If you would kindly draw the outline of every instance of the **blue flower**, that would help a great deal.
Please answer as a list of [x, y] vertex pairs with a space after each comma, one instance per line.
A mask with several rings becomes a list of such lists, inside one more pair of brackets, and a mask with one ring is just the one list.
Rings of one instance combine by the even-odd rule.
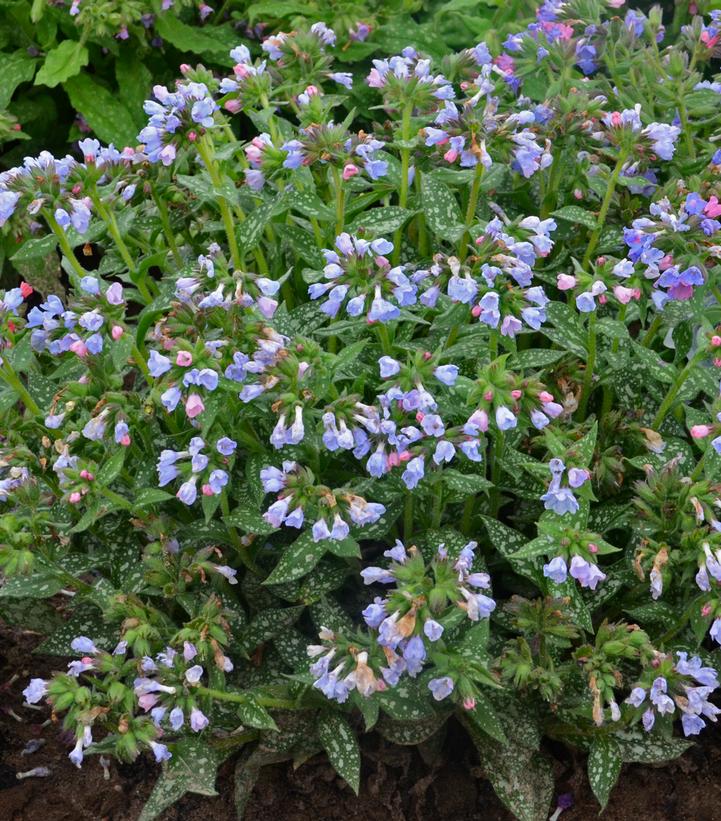
[[408, 489], [411, 490], [415, 488], [423, 477], [424, 475], [424, 456], [418, 456], [408, 462], [406, 469], [402, 475], [402, 479]]
[[428, 688], [436, 701], [441, 701], [448, 697], [453, 691], [455, 685], [453, 679], [448, 676], [432, 679], [428, 682]]
[[543, 575], [557, 584], [561, 584], [566, 581], [567, 575], [567, 566], [565, 560], [560, 556], [555, 558], [543, 566]]
[[151, 350], [147, 364], [148, 370], [151, 376], [158, 378], [169, 371], [171, 367], [171, 362], [169, 358], [160, 354], [156, 350]]

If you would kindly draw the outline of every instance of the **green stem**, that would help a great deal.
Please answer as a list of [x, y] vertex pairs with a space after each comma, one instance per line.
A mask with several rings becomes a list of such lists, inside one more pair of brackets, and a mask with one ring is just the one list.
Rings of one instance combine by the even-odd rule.
[[474, 221], [480, 191], [480, 187], [484, 170], [484, 166], [479, 162], [476, 166], [467, 206], [465, 218], [465, 230], [459, 244], [458, 252], [458, 256], [463, 263], [468, 253], [468, 244], [470, 241], [470, 229]]
[[707, 456], [713, 447], [709, 445], [703, 453], [701, 457], [693, 471], [690, 477], [693, 482], [700, 480], [702, 477]]
[[[410, 162], [410, 149], [404, 146], [401, 150], [401, 173], [399, 199], [399, 206], [406, 209], [408, 198], [408, 177]], [[401, 139], [405, 142], [410, 140], [411, 117], [412, 111], [412, 107], [408, 104], [404, 106], [402, 113], [401, 132]], [[393, 264], [397, 265], [400, 261], [402, 238], [402, 227], [397, 229], [394, 235], [394, 241]]]
[[651, 324], [644, 335], [641, 341], [641, 345], [644, 347], [650, 347], [655, 337], [663, 322], [662, 318], [660, 314], [656, 314]]
[[377, 331], [378, 335], [384, 355], [392, 356], [393, 351], [393, 347], [387, 326], [382, 322], [380, 322], [375, 326]]
[[5, 359], [0, 367], [0, 378], [17, 393], [25, 406], [33, 415], [43, 417], [42, 411], [29, 393], [10, 363]]
[[706, 355], [706, 351], [702, 348], [686, 364], [669, 390], [651, 424], [651, 428], [658, 431], [683, 385], [689, 377], [694, 369]]
[[335, 166], [332, 169], [333, 173], [335, 188], [336, 218], [336, 236], [340, 235], [343, 231], [345, 220], [345, 190], [340, 172]]
[[490, 514], [493, 518], [497, 515], [500, 503], [500, 490], [499, 486], [501, 475], [501, 461], [505, 447], [505, 439], [504, 434], [500, 429], [496, 429], [493, 438], [489, 460], [491, 472], [491, 479], [493, 486], [490, 492]]
[[464, 504], [461, 523], [461, 532], [465, 535], [470, 535], [471, 531], [472, 521], [474, 515], [476, 496], [470, 496]]
[[582, 269], [586, 271], [599, 240], [604, 226], [606, 218], [621, 172], [627, 156], [627, 152], [623, 149], [619, 155], [615, 168], [612, 173], [597, 219], [597, 225], [590, 238], [582, 263]]
[[60, 226], [51, 212], [47, 210], [43, 209], [42, 213], [46, 221], [58, 240], [61, 249], [65, 257], [67, 258], [76, 274], [82, 278], [88, 273], [80, 264], [68, 240], [64, 230]]
[[[198, 686], [194, 689], [199, 695], [206, 696], [217, 700], [238, 703], [242, 704], [249, 703], [249, 697], [244, 694], [224, 691], [207, 688], [203, 686]], [[294, 700], [277, 698], [268, 696], [254, 696], [254, 701], [262, 706], [279, 709], [292, 709], [297, 708], [297, 704]]]
[[219, 206], [230, 252], [234, 267], [239, 270], [243, 268], [242, 259], [235, 234], [232, 215], [229, 205], [225, 198], [220, 192], [222, 182], [214, 154], [213, 146], [206, 133], [200, 139], [197, 144], [199, 154], [209, 174], [217, 195], [217, 202]]
[[437, 482], [434, 488], [432, 511], [431, 524], [433, 528], [440, 528], [442, 519], [443, 509], [443, 492], [441, 483]]
[[[603, 387], [603, 397], [601, 415], [603, 419], [610, 411], [612, 406], [614, 395], [613, 389], [607, 384]], [[618, 320], [625, 324], [625, 319], [627, 311], [627, 304], [622, 304], [619, 311]], [[620, 344], [620, 337], [614, 337], [612, 344], [612, 353], [615, 354], [618, 352]]]
[[143, 277], [139, 271], [130, 253], [128, 248], [121, 235], [116, 218], [113, 212], [107, 208], [96, 194], [92, 198], [97, 211], [105, 223], [117, 247], [123, 261], [127, 267], [131, 280], [138, 289], [146, 304], [151, 302], [153, 298], [147, 285]]
[[[235, 527], [225, 522], [232, 545], [236, 550], [243, 564], [252, 572], [257, 575], [262, 575], [262, 572], [250, 554], [247, 546], [243, 544]], [[229, 501], [225, 489], [221, 494], [220, 505], [224, 521], [230, 514]]]
[[176, 242], [175, 236], [171, 226], [167, 205], [162, 197], [159, 197], [154, 186], [151, 186], [151, 194], [158, 210], [164, 234], [175, 260], [176, 264], [181, 268], [183, 264], [183, 260]]
[[411, 492], [409, 491], [406, 496], [404, 508], [404, 516], [403, 533], [406, 546], [408, 546], [412, 537], [413, 530], [414, 508], [414, 501]]
[[579, 420], [585, 420], [587, 413], [587, 409], [590, 396], [593, 389], [593, 377], [595, 368], [597, 351], [596, 316], [596, 311], [592, 311], [588, 316], [588, 325], [587, 329], [588, 333], [587, 341], [588, 353], [582, 388], [582, 391], [577, 413]]
[[149, 386], [153, 384], [147, 364], [145, 356], [141, 352], [135, 344], [131, 348], [131, 353], [133, 358], [143, 374]]
[[678, 103], [678, 110], [684, 136], [684, 139], [689, 156], [692, 160], [696, 158], [696, 151], [692, 131], [689, 124], [688, 115], [685, 101], [682, 96], [679, 96], [677, 101]]

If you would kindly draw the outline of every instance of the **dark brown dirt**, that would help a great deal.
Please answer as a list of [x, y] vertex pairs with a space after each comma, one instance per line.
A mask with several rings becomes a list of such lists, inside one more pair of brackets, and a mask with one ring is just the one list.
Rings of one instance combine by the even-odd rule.
[[[503, 808], [477, 766], [473, 752], [460, 731], [451, 728], [443, 746], [434, 756], [422, 756], [417, 750], [389, 745], [377, 738], [371, 738], [364, 753], [364, 775], [360, 798], [356, 798], [345, 784], [337, 778], [323, 756], [316, 756], [294, 772], [290, 764], [268, 766], [262, 773], [245, 816], [245, 821], [482, 821], [512, 821], [512, 816]], [[40, 638], [0, 627], [0, 821], [136, 821], [158, 773], [156, 765], [144, 759], [125, 767], [112, 762], [108, 781], [96, 757], [89, 757], [80, 771], [67, 760], [69, 745], [57, 724], [41, 725], [49, 718], [47, 710], [37, 711], [22, 707], [21, 691], [30, 676], [65, 667], [63, 661], [29, 654]], [[682, 759], [660, 767], [626, 765], [603, 818], [607, 821], [718, 821], [721, 817], [721, 732], [714, 726]], [[234, 821], [232, 762], [227, 762], [220, 770], [215, 798], [188, 795], [163, 815], [161, 821]], [[558, 792], [572, 792], [576, 806], [562, 814], [562, 821], [588, 821], [598, 816], [598, 807], [586, 781], [583, 762], [555, 749]], [[16, 773], [43, 766], [51, 769], [50, 777], [16, 780]], [[20, 753], [31, 739], [45, 739], [45, 744], [36, 752], [25, 757]], [[12, 710], [23, 720], [19, 723], [7, 710]]]

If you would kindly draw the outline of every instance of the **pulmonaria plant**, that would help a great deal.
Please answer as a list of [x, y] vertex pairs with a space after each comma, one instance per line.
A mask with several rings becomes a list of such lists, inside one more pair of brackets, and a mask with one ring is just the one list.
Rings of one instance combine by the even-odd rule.
[[[210, 792], [214, 765], [239, 752], [239, 784], [249, 784], [268, 754], [305, 759], [323, 749], [350, 785], [359, 786], [359, 723], [396, 741], [423, 743], [453, 714], [468, 731], [490, 780], [519, 819], [546, 817], [553, 789], [544, 736], [589, 754], [590, 784], [603, 805], [623, 761], [674, 758], [718, 711], [713, 705], [721, 640], [721, 244], [721, 157], [715, 145], [721, 114], [713, 69], [719, 15], [664, 29], [658, 11], [620, 13], [618, 2], [544, 3], [526, 29], [512, 31], [500, 51], [476, 42], [440, 61], [411, 44], [394, 57], [373, 53], [371, 73], [351, 70], [327, 23], [269, 36], [258, 49], [234, 47], [223, 71], [184, 66], [178, 84], [155, 86], [134, 149], [81, 141], [78, 155], [59, 158], [45, 152], [0, 175], [0, 222], [17, 280], [1, 293], [0, 599], [68, 597], [69, 620], [40, 645], [48, 654], [76, 657], [65, 671], [32, 680], [23, 693], [29, 705], [46, 701], [64, 722], [73, 763], [103, 752], [128, 761], [149, 752], [165, 767], [147, 813], [159, 812], [186, 787]], [[60, 263], [64, 276], [51, 287], [42, 275]], [[358, 26], [352, 48], [370, 46]]]

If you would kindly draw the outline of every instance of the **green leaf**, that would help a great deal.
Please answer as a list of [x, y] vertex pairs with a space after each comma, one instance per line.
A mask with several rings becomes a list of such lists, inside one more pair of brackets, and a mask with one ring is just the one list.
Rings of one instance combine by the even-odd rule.
[[112, 483], [115, 478], [119, 475], [122, 470], [127, 450], [123, 447], [117, 447], [109, 460], [102, 465], [95, 477], [95, 481], [101, 485], [106, 487]]
[[338, 774], [350, 785], [354, 792], [358, 796], [360, 781], [360, 749], [354, 732], [344, 717], [336, 712], [325, 711], [320, 714], [318, 721], [318, 736], [328, 756], [330, 762]]
[[431, 174], [422, 175], [421, 188], [423, 212], [429, 228], [438, 236], [451, 242], [456, 242], [463, 236], [465, 229], [456, 197], [450, 189]]
[[328, 549], [331, 540], [313, 541], [312, 531], [306, 531], [291, 544], [284, 549], [280, 560], [272, 572], [262, 584], [270, 585], [288, 582], [300, 578], [310, 572], [318, 563]]
[[31, 239], [23, 243], [21, 247], [10, 259], [15, 262], [20, 262], [42, 258], [53, 252], [57, 246], [57, 238], [51, 234], [44, 237]]
[[160, 503], [174, 498], [173, 494], [171, 494], [159, 488], [143, 488], [137, 492], [132, 502], [134, 508], [138, 508]]
[[52, 88], [78, 74], [88, 62], [89, 57], [87, 48], [78, 41], [74, 40], [65, 40], [48, 52], [43, 65], [37, 73], [35, 80], [35, 85], [45, 85]]
[[527, 559], [534, 558], [557, 552], [557, 541], [554, 537], [547, 535], [542, 535], [524, 545], [524, 546], [513, 554], [513, 559]]
[[442, 473], [442, 481], [446, 488], [456, 496], [462, 499], [472, 495], [485, 492], [488, 488], [492, 487], [492, 483], [484, 477], [477, 474], [465, 474], [453, 469], [445, 469]]
[[32, 80], [35, 70], [36, 60], [30, 57], [24, 50], [12, 53], [0, 53], [0, 77], [2, 77], [2, 84], [0, 84], [0, 109], [7, 108], [15, 91], [20, 84]]
[[260, 535], [269, 535], [278, 529], [265, 520], [255, 504], [248, 498], [244, 497], [238, 500], [238, 506], [227, 516], [223, 518], [226, 525], [239, 528], [248, 533], [252, 533]]
[[417, 679], [412, 679], [405, 677], [400, 680], [399, 684], [375, 696], [379, 700], [382, 710], [393, 719], [400, 721], [419, 721], [435, 715], [435, 710], [431, 702], [430, 691]]
[[385, 234], [390, 234], [402, 227], [413, 213], [407, 209], [394, 206], [370, 208], [354, 220], [347, 228], [349, 232], [355, 234], [362, 230], [376, 237]]
[[500, 720], [492, 704], [481, 692], [476, 694], [476, 705], [474, 709], [466, 712], [465, 714], [468, 720], [490, 737], [503, 744], [507, 744], [507, 738]]
[[117, 626], [106, 624], [103, 620], [102, 613], [97, 607], [87, 602], [81, 602], [73, 612], [68, 620], [40, 644], [34, 651], [35, 653], [62, 656], [71, 656], [76, 653], [71, 647], [71, 643], [77, 636], [85, 636], [91, 639], [99, 648], [107, 650], [111, 649], [117, 641]]
[[318, 270], [322, 269], [325, 263], [322, 255], [315, 242], [313, 235], [295, 225], [278, 225], [276, 229], [280, 236], [286, 239], [295, 253], [314, 269]]
[[185, 24], [173, 12], [156, 15], [154, 22], [154, 28], [158, 35], [170, 43], [181, 51], [198, 54], [225, 55], [228, 49], [227, 44], [221, 39], [215, 37], [210, 33], [208, 28], [202, 28]]
[[82, 74], [65, 82], [65, 89], [74, 108], [79, 111], [99, 138], [105, 142], [112, 142], [120, 147], [136, 144], [138, 129], [131, 113], [118, 97], [87, 74]]
[[278, 201], [272, 201], [255, 207], [250, 213], [244, 221], [239, 224], [238, 229], [238, 237], [245, 251], [249, 251], [256, 247], [262, 235], [264, 229], [278, 205]]
[[569, 205], [553, 212], [552, 216], [574, 224], [580, 224], [585, 226], [592, 230], [596, 228], [597, 224], [597, 220], [593, 213], [575, 205]]
[[[385, 716], [377, 723], [377, 730], [384, 738], [393, 743], [408, 746], [414, 746], [423, 742], [435, 734], [446, 721], [449, 715], [440, 713], [418, 721], [397, 721]], [[364, 699], [365, 703], [378, 704], [374, 699]]]
[[618, 743], [610, 736], [601, 736], [594, 739], [588, 759], [587, 768], [589, 781], [592, 789], [602, 808], [605, 809], [609, 799], [610, 793], [617, 781], [622, 765], [622, 760]]
[[692, 741], [674, 737], [665, 737], [655, 734], [644, 733], [635, 731], [617, 732], [615, 736], [619, 749], [621, 758], [624, 763], [634, 763], [649, 764], [662, 763], [676, 758], [684, 753], [687, 749], [693, 745]]
[[519, 821], [543, 821], [547, 819], [553, 793], [554, 783], [550, 763], [546, 757], [524, 746], [515, 743], [512, 737], [507, 747], [490, 738], [469, 721], [464, 722], [478, 751], [485, 773], [500, 800], [516, 817]]
[[152, 792], [137, 821], [152, 821], [187, 792], [208, 796], [217, 795], [215, 785], [218, 762], [218, 756], [203, 737], [185, 737], [172, 747], [172, 757], [164, 766], [163, 772], [156, 782]]
[[119, 91], [119, 96], [132, 116], [136, 125], [140, 129], [145, 125], [146, 117], [143, 111], [143, 101], [149, 97], [153, 83], [153, 77], [151, 72], [142, 60], [137, 59], [137, 53], [133, 45], [121, 46], [121, 52], [115, 64], [116, 79]]
[[517, 368], [543, 368], [555, 363], [567, 353], [562, 350], [530, 349], [517, 352], [512, 355], [512, 361]]
[[296, 621], [304, 609], [303, 605], [289, 608], [269, 608], [255, 616], [243, 633], [239, 640], [247, 652], [251, 651], [261, 644], [277, 635]]
[[288, 204], [290, 208], [299, 212], [305, 216], [314, 218], [324, 221], [333, 221], [335, 216], [332, 210], [314, 193], [308, 190], [293, 190], [288, 197]]
[[29, 575], [25, 576], [14, 576], [6, 579], [0, 589], [0, 598], [28, 598], [39, 599], [48, 598], [56, 594], [64, 586], [55, 573], [47, 568], [38, 568]]
[[238, 714], [244, 725], [258, 729], [278, 731], [278, 727], [270, 714], [258, 701], [254, 694], [250, 693], [243, 693], [247, 700], [239, 706]]

